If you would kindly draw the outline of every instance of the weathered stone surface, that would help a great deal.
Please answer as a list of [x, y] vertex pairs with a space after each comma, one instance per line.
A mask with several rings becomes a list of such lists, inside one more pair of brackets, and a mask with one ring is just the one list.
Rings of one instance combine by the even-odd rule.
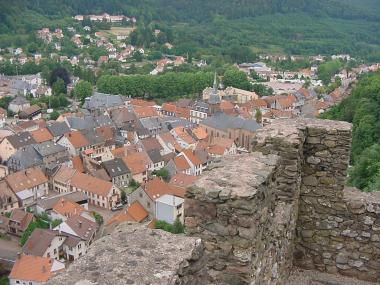
[[173, 284], [179, 277], [177, 271], [181, 268], [182, 271], [191, 264], [188, 261], [195, 257], [199, 259], [201, 254], [198, 250], [200, 246], [200, 242], [196, 238], [174, 235], [168, 233], [160, 230], [150, 230], [141, 224], [120, 224], [111, 234], [104, 237], [95, 242], [85, 256], [75, 261], [64, 273], [52, 278], [47, 284], [62, 285], [99, 284], [105, 285], [124, 284], [163, 284], [161, 285]]

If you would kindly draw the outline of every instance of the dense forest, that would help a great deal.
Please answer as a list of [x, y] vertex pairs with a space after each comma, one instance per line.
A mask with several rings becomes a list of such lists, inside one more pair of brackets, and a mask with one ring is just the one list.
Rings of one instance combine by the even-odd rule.
[[353, 91], [351, 96], [345, 99], [338, 105], [333, 108], [322, 116], [323, 118], [347, 121], [353, 123], [352, 160], [353, 167], [350, 170], [350, 174], [349, 183], [365, 191], [374, 191], [380, 189], [380, 72], [376, 72], [362, 77]]
[[191, 1], [179, 0], [68, 0], [61, 1], [55, 0], [3, 0], [0, 4], [0, 41], [16, 44], [28, 41], [27, 33], [43, 26], [60, 26], [70, 23], [71, 17], [76, 14], [101, 13], [124, 14], [137, 17], [141, 26], [155, 25], [165, 30], [170, 27], [177, 52], [181, 53], [222, 55], [231, 47], [241, 47], [248, 48], [255, 52], [263, 52], [297, 54], [317, 54], [348, 53], [374, 61], [380, 59], [380, 9], [375, 0], [348, 0], [320, 0], [316, 1], [296, 0], [242, 0], [238, 1], [216, 0], [195, 0]]

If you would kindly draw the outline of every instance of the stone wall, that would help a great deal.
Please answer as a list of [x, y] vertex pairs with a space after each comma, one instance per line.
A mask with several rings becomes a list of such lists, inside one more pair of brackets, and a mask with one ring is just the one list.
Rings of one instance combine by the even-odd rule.
[[185, 223], [189, 235], [202, 238], [208, 257], [207, 264], [209, 277], [212, 283], [219, 284], [265, 284], [284, 284], [292, 265], [291, 261], [293, 252], [293, 244], [296, 221], [297, 205], [293, 203], [279, 202], [276, 193], [277, 188], [287, 189], [287, 185], [297, 185], [298, 158], [289, 152], [289, 164], [286, 168], [286, 175], [280, 164], [280, 158], [275, 155], [264, 155], [260, 153], [226, 158], [222, 163], [200, 178], [187, 192], [185, 204]]
[[303, 173], [299, 205], [299, 215], [297, 225], [297, 233], [295, 257], [295, 264], [302, 267], [351, 276], [370, 281], [380, 281], [380, 198], [379, 193], [365, 194], [352, 189], [343, 190], [347, 172], [347, 167], [349, 160], [351, 133], [349, 129], [339, 128], [325, 128], [319, 127], [307, 127], [307, 137], [304, 147], [305, 162], [303, 168]]
[[305, 268], [347, 275], [366, 280], [375, 281], [380, 279], [379, 249], [380, 199], [374, 194], [364, 194], [355, 190], [343, 191], [347, 173], [351, 141], [351, 125], [343, 122], [298, 119], [278, 121], [258, 131], [254, 145], [256, 153], [226, 159], [214, 169], [203, 174], [199, 181], [188, 190], [185, 206], [185, 222], [190, 236], [200, 237], [204, 242], [208, 264], [207, 268], [210, 280], [218, 284], [284, 284], [292, 264]]

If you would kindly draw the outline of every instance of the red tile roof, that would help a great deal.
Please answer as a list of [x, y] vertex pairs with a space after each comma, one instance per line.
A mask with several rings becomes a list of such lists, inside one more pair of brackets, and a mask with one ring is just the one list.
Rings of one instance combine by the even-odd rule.
[[197, 179], [197, 177], [195, 176], [187, 175], [182, 173], [178, 173], [172, 177], [169, 183], [176, 186], [185, 188], [194, 183]]
[[134, 111], [137, 117], [141, 119], [141, 118], [156, 117], [158, 116], [158, 114], [155, 108], [150, 106], [145, 107], [145, 106], [143, 107], [134, 107]]
[[142, 187], [146, 193], [150, 198], [150, 199], [155, 200], [160, 197], [161, 197], [166, 194], [168, 194], [184, 198], [184, 197], [186, 190], [183, 188], [175, 186], [171, 184], [165, 182], [158, 178], [155, 178], [155, 179], [147, 181]]
[[36, 256], [26, 255], [21, 255], [16, 261], [8, 278], [28, 281], [41, 282], [46, 282], [50, 278], [53, 261], [53, 259], [49, 258]]
[[177, 171], [184, 171], [190, 168], [190, 166], [186, 159], [183, 155], [182, 155], [175, 157], [173, 160], [175, 164]]
[[73, 131], [66, 134], [65, 135], [65, 136], [75, 148], [79, 148], [81, 147], [88, 146], [90, 143], [83, 134], [79, 131]]
[[31, 132], [32, 137], [34, 138], [37, 143], [41, 143], [47, 141], [53, 140], [53, 135], [49, 132], [47, 128], [42, 128]]

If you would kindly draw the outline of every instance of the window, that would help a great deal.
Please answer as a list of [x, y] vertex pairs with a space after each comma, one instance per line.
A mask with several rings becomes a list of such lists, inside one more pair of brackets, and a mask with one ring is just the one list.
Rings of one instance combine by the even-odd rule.
[[151, 206], [150, 202], [147, 202], [147, 207], [151, 208], [149, 207]]
[[139, 193], [140, 198], [144, 197], [143, 196], [142, 192]]
[[81, 244], [79, 243], [78, 245], [78, 249], [80, 249], [81, 248]]
[[57, 252], [57, 249], [54, 249], [54, 254], [58, 253]]
[[16, 284], [20, 284], [20, 281], [18, 280], [16, 280]]

